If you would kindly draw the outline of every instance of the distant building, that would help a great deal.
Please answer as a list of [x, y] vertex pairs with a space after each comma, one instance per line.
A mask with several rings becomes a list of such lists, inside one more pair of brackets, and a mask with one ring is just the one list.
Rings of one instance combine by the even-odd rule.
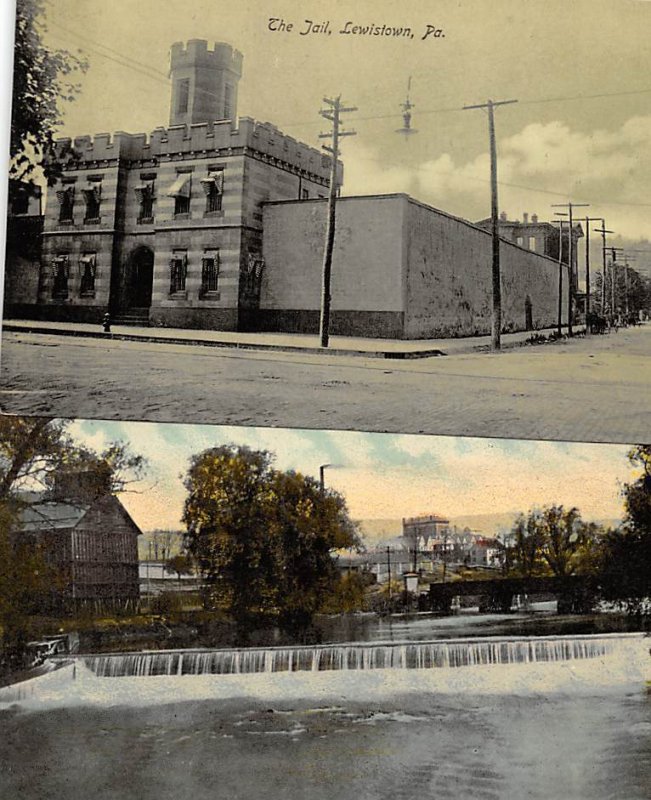
[[92, 607], [136, 607], [139, 599], [138, 551], [138, 537], [141, 531], [116, 496], [112, 494], [104, 494], [92, 497], [59, 489], [27, 505], [21, 513], [19, 529], [15, 535], [31, 537], [42, 546], [47, 560], [56, 570], [58, 578], [54, 593], [54, 602], [67, 608]]
[[415, 545], [420, 550], [427, 550], [431, 551], [435, 541], [440, 540], [449, 529], [450, 520], [441, 516], [430, 514], [413, 517], [402, 518], [402, 536], [407, 544], [407, 547], [413, 549]]
[[[523, 213], [522, 220], [509, 220], [506, 213], [502, 212], [498, 221], [499, 234], [502, 238], [528, 250], [547, 256], [558, 261], [559, 256], [560, 222], [556, 221], [552, 223], [539, 220], [538, 215], [532, 214], [530, 219], [528, 213]], [[578, 256], [578, 240], [584, 236], [581, 222], [573, 224], [572, 235], [572, 264], [575, 276], [577, 272]], [[567, 224], [563, 224], [563, 239], [561, 259], [564, 264], [569, 264], [569, 238]], [[480, 227], [490, 231], [492, 223], [490, 218], [475, 223]]]
[[493, 567], [499, 566], [502, 547], [496, 539], [482, 537], [478, 539], [470, 546], [468, 563], [471, 565]]

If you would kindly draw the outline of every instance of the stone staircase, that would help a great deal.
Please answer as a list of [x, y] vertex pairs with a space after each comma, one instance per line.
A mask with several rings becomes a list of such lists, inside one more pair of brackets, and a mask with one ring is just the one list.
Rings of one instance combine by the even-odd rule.
[[143, 327], [149, 327], [149, 308], [132, 307], [128, 309], [123, 313], [115, 316], [111, 318], [111, 323], [115, 325], [119, 325]]

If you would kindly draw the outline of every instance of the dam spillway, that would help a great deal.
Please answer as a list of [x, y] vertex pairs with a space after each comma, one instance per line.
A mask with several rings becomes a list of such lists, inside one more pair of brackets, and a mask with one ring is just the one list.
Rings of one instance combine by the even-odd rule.
[[598, 658], [611, 654], [617, 637], [550, 637], [511, 639], [479, 639], [420, 642], [347, 644], [237, 649], [147, 651], [134, 653], [114, 653], [78, 656], [97, 677], [115, 677], [177, 675], [241, 675], [259, 673], [341, 671], [353, 670], [458, 668], [472, 666], [559, 662]]

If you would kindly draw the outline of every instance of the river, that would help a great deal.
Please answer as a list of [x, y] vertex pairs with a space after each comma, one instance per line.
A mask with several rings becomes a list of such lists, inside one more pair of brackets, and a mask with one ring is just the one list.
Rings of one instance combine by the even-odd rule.
[[[502, 798], [545, 800], [647, 800], [651, 795], [651, 701], [646, 685], [650, 675], [649, 638], [636, 634], [538, 639], [490, 638], [450, 641], [360, 643], [309, 648], [313, 661], [300, 661], [291, 648], [273, 648], [260, 660], [247, 653], [239, 665], [262, 663], [267, 671], [213, 674], [206, 665], [226, 662], [228, 653], [186, 652], [181, 670], [178, 652], [156, 656], [175, 674], [134, 675], [148, 656], [100, 656], [103, 661], [81, 658], [32, 681], [0, 691], [0, 797], [31, 800], [92, 798], [96, 800], [216, 800], [308, 798], [318, 800], [366, 800], [406, 798]], [[131, 658], [126, 677], [101, 677], [101, 665]], [[432, 668], [419, 668], [412, 655], [428, 653]], [[391, 654], [391, 667], [375, 668], [379, 654]], [[203, 674], [188, 674], [186, 665], [203, 664]], [[428, 625], [422, 621], [406, 624], [413, 633]], [[472, 654], [464, 659], [449, 659], [450, 652]], [[338, 654], [323, 661], [323, 651]], [[447, 651], [448, 659], [432, 656]]]

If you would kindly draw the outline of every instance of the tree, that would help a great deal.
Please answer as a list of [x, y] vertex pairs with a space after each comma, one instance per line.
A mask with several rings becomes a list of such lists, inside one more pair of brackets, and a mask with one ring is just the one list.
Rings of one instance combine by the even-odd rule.
[[316, 480], [293, 471], [285, 472], [274, 471], [270, 480], [271, 494], [270, 523], [269, 530], [274, 546], [276, 597], [281, 626], [294, 634], [308, 627], [314, 614], [323, 604], [326, 597], [334, 591], [339, 581], [339, 573], [331, 554], [335, 550], [349, 548], [356, 544], [356, 528], [349, 518], [343, 497], [334, 491], [324, 491]]
[[526, 516], [521, 514], [518, 518], [513, 528], [506, 558], [514, 573], [526, 577], [548, 574], [561, 577], [588, 572], [594, 560], [595, 549], [602, 535], [601, 529], [593, 523], [584, 523], [577, 508], [565, 509], [561, 506], [546, 507], [541, 510], [531, 510]]
[[165, 571], [169, 573], [175, 573], [180, 584], [182, 574], [190, 575], [194, 572], [192, 559], [186, 554], [178, 554], [166, 561], [165, 566]]
[[65, 484], [67, 476], [73, 477], [83, 473], [87, 494], [91, 496], [107, 492], [124, 492], [129, 484], [140, 479], [146, 468], [146, 460], [141, 456], [131, 453], [123, 442], [112, 442], [99, 454], [75, 442], [67, 431], [69, 421], [34, 417], [0, 416], [0, 504], [26, 503], [24, 492], [31, 489], [53, 493], [57, 482]]
[[55, 161], [46, 157], [52, 152], [54, 133], [61, 123], [60, 112], [62, 104], [73, 101], [79, 91], [79, 85], [73, 80], [75, 76], [86, 71], [88, 64], [80, 54], [74, 55], [67, 51], [46, 48], [42, 37], [46, 30], [44, 20], [45, 0], [17, 0], [14, 57], [14, 80], [10, 144], [10, 185], [13, 190], [26, 182], [32, 182], [37, 167], [42, 167], [46, 179], [52, 184], [60, 170]]
[[48, 566], [42, 552], [30, 542], [18, 540], [13, 536], [16, 522], [15, 515], [6, 504], [0, 504], [0, 627], [1, 633], [0, 674], [12, 672], [22, 667], [30, 630], [30, 617], [38, 612], [56, 580], [56, 576]]
[[603, 550], [600, 576], [603, 599], [617, 603], [633, 616], [651, 612], [651, 445], [638, 445], [629, 451], [629, 461], [641, 471], [636, 480], [624, 486], [623, 492], [626, 512], [624, 522], [619, 530], [609, 532]]
[[273, 456], [268, 452], [227, 445], [206, 450], [192, 459], [185, 483], [188, 493], [182, 518], [187, 528], [186, 546], [207, 582], [206, 603], [225, 608], [234, 620], [242, 638], [265, 617], [274, 616], [284, 628], [293, 632], [305, 630], [323, 600], [324, 593], [331, 591], [338, 578], [331, 554], [336, 549], [357, 546], [356, 528], [349, 518], [343, 497], [332, 490], [323, 490], [317, 481], [295, 472], [281, 472], [272, 467]]

